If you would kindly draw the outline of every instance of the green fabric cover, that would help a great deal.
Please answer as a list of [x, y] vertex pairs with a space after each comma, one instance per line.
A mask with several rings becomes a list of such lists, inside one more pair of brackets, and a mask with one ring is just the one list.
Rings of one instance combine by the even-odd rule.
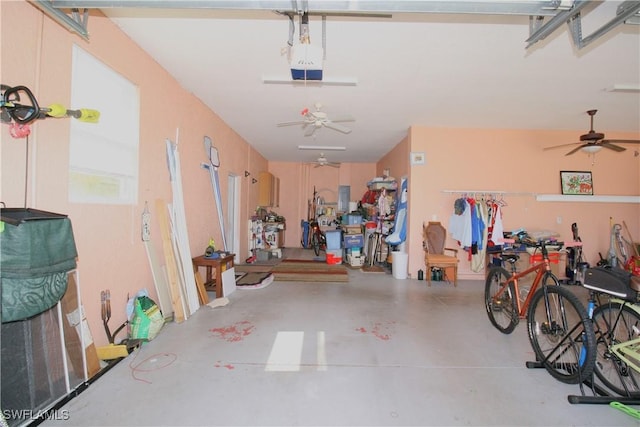
[[48, 309], [57, 303], [65, 293], [67, 285], [67, 272], [76, 268], [77, 252], [70, 220], [66, 218], [23, 221], [18, 225], [4, 224], [4, 229], [0, 234], [0, 274], [2, 313], [2, 322], [21, 320], [34, 316]]

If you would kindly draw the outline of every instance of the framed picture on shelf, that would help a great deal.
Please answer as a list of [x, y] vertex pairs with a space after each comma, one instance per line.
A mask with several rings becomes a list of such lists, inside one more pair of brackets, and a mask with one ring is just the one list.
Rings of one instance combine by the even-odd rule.
[[560, 171], [561, 189], [561, 193], [564, 195], [593, 195], [593, 184], [592, 173], [588, 171]]

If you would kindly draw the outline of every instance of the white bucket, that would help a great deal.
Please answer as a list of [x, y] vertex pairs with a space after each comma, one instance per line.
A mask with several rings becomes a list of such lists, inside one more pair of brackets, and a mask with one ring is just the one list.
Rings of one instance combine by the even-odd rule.
[[404, 252], [392, 252], [392, 274], [395, 279], [407, 279], [408, 261], [408, 254]]

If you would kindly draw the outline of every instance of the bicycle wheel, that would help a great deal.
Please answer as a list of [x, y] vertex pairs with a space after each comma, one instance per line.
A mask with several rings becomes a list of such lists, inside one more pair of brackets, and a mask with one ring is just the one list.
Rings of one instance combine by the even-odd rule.
[[530, 341], [537, 359], [552, 376], [562, 382], [570, 384], [577, 384], [591, 377], [594, 367], [596, 355], [596, 339], [592, 322], [589, 318], [583, 305], [573, 293], [560, 286], [547, 283], [557, 283], [557, 279], [552, 275], [548, 274], [543, 279], [544, 286], [533, 295], [527, 313], [527, 326]]
[[313, 249], [316, 256], [319, 256], [320, 252], [320, 239], [318, 234], [320, 233], [314, 231], [311, 237], [311, 245]]
[[499, 267], [491, 267], [485, 283], [485, 306], [489, 319], [494, 326], [502, 333], [509, 334], [513, 331], [519, 322], [519, 316], [517, 302], [517, 297], [514, 283], [506, 283], [510, 276], [506, 269]]
[[640, 398], [640, 374], [632, 368], [611, 351], [612, 345], [638, 338], [640, 334], [640, 314], [627, 305], [613, 301], [596, 307], [593, 313], [593, 320], [597, 343], [596, 365], [594, 369], [597, 377], [612, 391], [621, 396]]

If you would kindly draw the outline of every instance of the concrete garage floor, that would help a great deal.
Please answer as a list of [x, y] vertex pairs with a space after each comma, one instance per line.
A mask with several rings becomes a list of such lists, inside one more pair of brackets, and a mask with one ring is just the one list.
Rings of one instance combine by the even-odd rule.
[[549, 426], [639, 426], [635, 419], [606, 405], [571, 405], [566, 396], [580, 393], [578, 386], [559, 383], [543, 369], [526, 369], [525, 362], [533, 358], [524, 322], [510, 335], [501, 334], [490, 325], [483, 306], [483, 281], [460, 281], [457, 288], [444, 282], [435, 282], [430, 288], [425, 281], [395, 279], [389, 274], [349, 270], [350, 283], [304, 283], [275, 281], [264, 289], [238, 290], [229, 296], [228, 306], [213, 308], [204, 306], [183, 324], [168, 323], [157, 338], [128, 357], [62, 408], [70, 415], [67, 421], [46, 421], [41, 425], [114, 426], [218, 426], [357, 426], [400, 425]]

